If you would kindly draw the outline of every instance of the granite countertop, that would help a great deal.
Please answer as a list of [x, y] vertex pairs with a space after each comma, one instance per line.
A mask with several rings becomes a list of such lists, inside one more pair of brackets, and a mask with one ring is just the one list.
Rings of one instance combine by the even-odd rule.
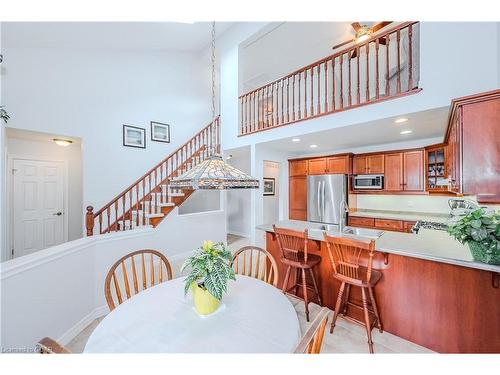
[[[411, 257], [477, 269], [500, 273], [500, 265], [491, 265], [474, 261], [468, 247], [461, 244], [444, 231], [429, 229], [420, 229], [418, 234], [387, 231], [384, 232], [378, 231], [380, 235], [376, 240], [376, 250], [381, 252]], [[320, 241], [323, 241], [323, 233], [334, 235], [339, 235], [338, 226], [332, 226], [325, 230], [321, 229], [322, 224], [295, 220], [285, 220], [275, 223], [276, 226], [303, 231], [305, 228], [309, 228], [309, 238]], [[272, 224], [257, 226], [257, 229], [273, 233]], [[371, 238], [355, 236], [347, 234], [341, 234], [341, 236], [349, 237], [369, 241]], [[376, 233], [376, 230], [368, 230], [368, 233]]]
[[441, 223], [446, 223], [450, 218], [450, 214], [428, 213], [418, 212], [396, 211], [377, 210], [365, 209], [360, 209], [356, 210], [352, 210], [349, 212], [349, 216], [360, 217], [375, 218], [388, 219], [408, 221], [425, 221]]

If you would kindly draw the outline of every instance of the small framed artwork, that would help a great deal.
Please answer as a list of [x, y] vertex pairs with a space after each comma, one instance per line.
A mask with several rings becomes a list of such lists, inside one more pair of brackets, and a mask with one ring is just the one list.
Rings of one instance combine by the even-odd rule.
[[157, 122], [155, 122], [151, 121], [151, 140], [159, 142], [170, 143], [170, 125]]
[[266, 196], [274, 196], [275, 194], [275, 178], [264, 178], [263, 181], [263, 195]]
[[123, 125], [123, 145], [129, 147], [142, 148], [146, 148], [146, 129], [133, 126], [129, 125]]

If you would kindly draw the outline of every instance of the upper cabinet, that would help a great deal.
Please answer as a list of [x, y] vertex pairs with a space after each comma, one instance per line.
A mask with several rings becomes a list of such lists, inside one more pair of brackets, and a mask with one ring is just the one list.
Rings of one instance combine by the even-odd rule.
[[311, 175], [326, 174], [327, 172], [327, 165], [326, 158], [319, 158], [317, 159], [312, 159], [308, 160], [308, 174]]
[[500, 89], [489, 92], [457, 99], [453, 101], [446, 137], [448, 152], [448, 169], [450, 181], [450, 190], [457, 193], [476, 196], [479, 203], [500, 203], [500, 138], [499, 134], [500, 122]]
[[414, 151], [408, 151], [403, 153], [403, 162], [404, 180], [403, 185], [404, 187], [404, 191], [412, 191], [419, 192], [424, 190], [424, 150], [416, 150]]
[[416, 192], [420, 192], [424, 190], [424, 171], [423, 167], [424, 163], [424, 150], [413, 150], [411, 151], [388, 153], [385, 156], [384, 186], [384, 190], [396, 192], [401, 191]]
[[329, 157], [308, 159], [308, 175], [333, 174], [351, 174], [351, 163], [352, 157], [348, 154], [344, 155], [338, 155]]
[[448, 177], [449, 173], [447, 147], [445, 144], [440, 144], [431, 146], [425, 148], [425, 176], [426, 190], [430, 193], [435, 192], [440, 193], [448, 191]]
[[294, 160], [289, 162], [289, 173], [290, 177], [303, 176], [307, 176], [308, 172], [308, 161], [306, 160]]
[[370, 155], [355, 155], [353, 159], [353, 167], [352, 174], [384, 174], [384, 154], [372, 154]]

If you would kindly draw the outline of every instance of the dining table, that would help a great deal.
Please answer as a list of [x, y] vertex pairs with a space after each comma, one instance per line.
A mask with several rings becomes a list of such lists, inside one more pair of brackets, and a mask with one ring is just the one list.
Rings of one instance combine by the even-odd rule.
[[184, 296], [184, 278], [176, 278], [159, 284], [144, 290], [120, 304], [101, 321], [90, 336], [83, 353], [292, 353], [300, 340], [301, 332], [297, 314], [292, 304], [282, 291], [260, 280], [246, 276], [236, 275], [236, 281], [228, 281], [228, 289], [217, 311], [207, 316], [200, 316], [194, 308], [191, 292]]

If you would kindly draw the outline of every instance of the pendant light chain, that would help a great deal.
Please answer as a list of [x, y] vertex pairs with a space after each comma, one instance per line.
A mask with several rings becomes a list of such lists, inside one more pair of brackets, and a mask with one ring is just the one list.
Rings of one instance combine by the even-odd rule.
[[216, 38], [215, 29], [215, 21], [212, 22], [211, 39], [211, 66], [212, 72], [211, 70], [212, 78], [211, 86], [212, 90], [212, 119], [215, 119], [216, 113], [216, 84], [215, 79], [216, 81], [215, 72], [215, 64], [216, 60], [215, 51], [215, 36]]

